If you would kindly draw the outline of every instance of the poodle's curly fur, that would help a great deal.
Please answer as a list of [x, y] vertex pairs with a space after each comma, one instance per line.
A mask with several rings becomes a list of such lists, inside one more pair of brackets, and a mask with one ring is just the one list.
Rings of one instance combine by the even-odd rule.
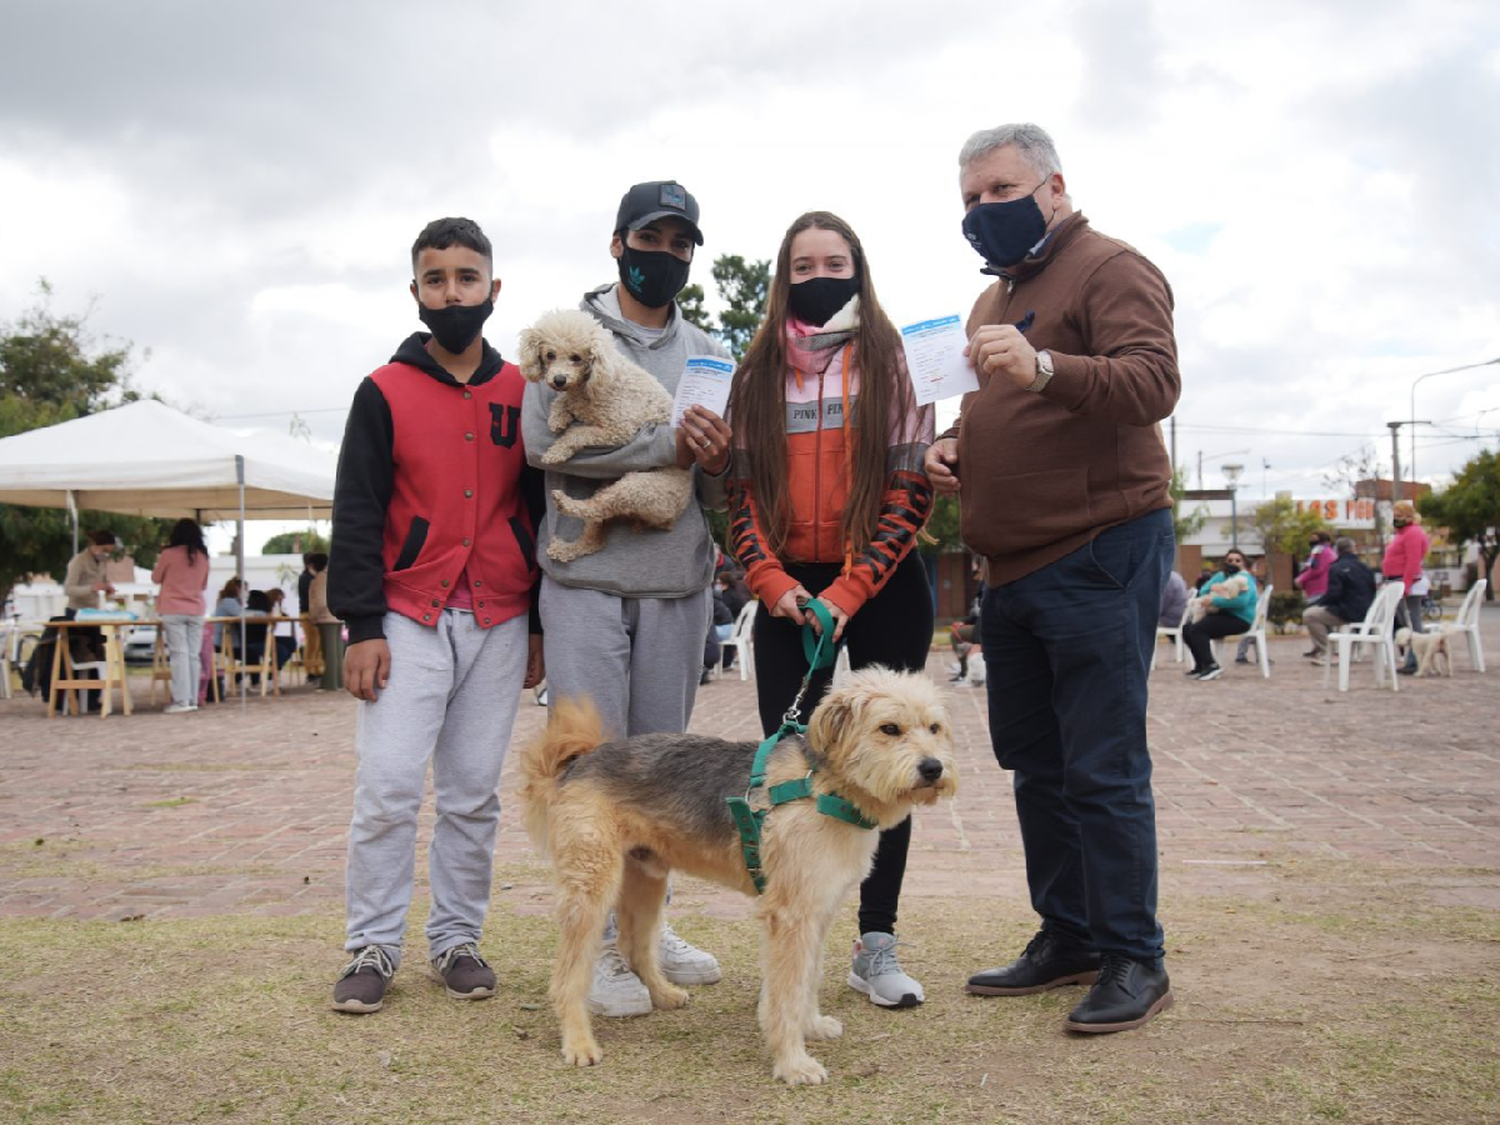
[[[558, 392], [550, 408], [548, 420], [551, 431], [561, 435], [540, 458], [544, 464], [556, 467], [587, 447], [614, 448], [628, 443], [645, 424], [670, 422], [673, 400], [650, 373], [618, 352], [611, 334], [594, 317], [578, 309], [549, 311], [520, 333], [521, 372], [528, 381], [543, 384]], [[575, 541], [550, 540], [547, 555], [563, 563], [599, 550], [605, 542], [605, 526], [609, 520], [628, 519], [641, 528], [671, 529], [686, 507], [694, 487], [691, 470], [667, 466], [629, 473], [582, 500], [555, 489], [551, 494], [556, 510], [584, 521], [583, 531]]]
[[1396, 631], [1394, 639], [1398, 649], [1415, 651], [1418, 661], [1417, 676], [1452, 676], [1449, 640], [1446, 630], [1441, 626], [1424, 633], [1416, 633], [1404, 625]]

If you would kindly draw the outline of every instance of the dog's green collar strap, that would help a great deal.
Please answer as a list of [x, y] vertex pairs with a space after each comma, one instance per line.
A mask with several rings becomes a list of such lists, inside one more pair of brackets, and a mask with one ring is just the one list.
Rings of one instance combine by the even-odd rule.
[[[832, 640], [832, 617], [819, 601], [813, 600], [805, 607], [819, 618], [822, 629], [816, 636], [810, 625], [804, 628], [804, 648], [809, 660], [809, 669], [795, 703], [776, 733], [762, 741], [753, 760], [749, 786], [744, 797], [727, 797], [726, 801], [740, 834], [744, 861], [758, 893], [763, 893], [766, 881], [760, 852], [762, 824], [769, 809], [789, 802], [813, 797], [813, 768], [802, 778], [777, 784], [767, 789], [768, 807], [752, 808], [749, 798], [754, 791], [763, 787], [771, 753], [784, 736], [806, 734], [806, 726], [795, 721], [798, 705], [814, 671], [831, 665], [837, 657]], [[878, 823], [865, 817], [852, 802], [834, 792], [816, 796], [816, 809], [822, 814], [866, 830], [878, 827]]]

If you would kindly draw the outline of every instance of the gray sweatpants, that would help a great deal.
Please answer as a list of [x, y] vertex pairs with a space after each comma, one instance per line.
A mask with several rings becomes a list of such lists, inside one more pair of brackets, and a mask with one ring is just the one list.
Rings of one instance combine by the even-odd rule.
[[555, 704], [563, 698], [589, 696], [597, 707], [606, 731], [616, 738], [661, 732], [682, 734], [688, 727], [701, 674], [704, 643], [711, 619], [711, 595], [709, 589], [681, 598], [627, 598], [593, 590], [564, 586], [543, 575], [540, 600], [549, 703]]
[[201, 615], [163, 614], [161, 621], [169, 656], [171, 695], [171, 703], [197, 705], [202, 646], [205, 618]]
[[527, 660], [527, 616], [523, 614], [489, 630], [478, 627], [470, 614], [447, 609], [430, 629], [392, 612], [383, 618], [391, 655], [390, 680], [376, 702], [359, 702], [356, 727], [357, 772], [346, 869], [346, 950], [379, 944], [399, 967], [407, 913], [413, 893], [417, 820], [430, 759], [437, 816], [428, 858], [432, 904], [426, 928], [430, 959], [461, 943], [479, 940], [490, 897], [495, 840], [500, 814], [498, 782], [509, 743]]
[[[683, 733], [688, 727], [703, 666], [703, 647], [712, 616], [711, 590], [680, 598], [630, 598], [559, 584], [543, 574], [540, 599], [549, 706], [555, 706], [562, 698], [591, 697], [610, 737], [627, 737], [649, 733]], [[617, 933], [613, 911], [606, 922], [604, 939], [611, 942]]]

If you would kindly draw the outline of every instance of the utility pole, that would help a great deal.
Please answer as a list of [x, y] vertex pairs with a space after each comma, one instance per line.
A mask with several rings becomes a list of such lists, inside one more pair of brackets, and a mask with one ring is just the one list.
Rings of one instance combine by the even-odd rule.
[[1170, 444], [1170, 455], [1172, 468], [1174, 477], [1177, 469], [1177, 441], [1175, 413], [1169, 420]]
[[1388, 422], [1388, 427], [1391, 431], [1392, 448], [1393, 454], [1392, 503], [1398, 502], [1401, 498], [1401, 475], [1399, 455], [1399, 430], [1403, 422]]

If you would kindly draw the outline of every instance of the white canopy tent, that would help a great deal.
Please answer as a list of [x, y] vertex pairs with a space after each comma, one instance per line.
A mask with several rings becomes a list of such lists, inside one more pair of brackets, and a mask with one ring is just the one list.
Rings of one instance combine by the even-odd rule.
[[337, 456], [289, 436], [266, 433], [244, 436], [152, 401], [141, 401], [0, 440], [0, 502], [67, 509], [76, 514], [79, 508], [167, 518], [191, 517], [202, 523], [235, 519], [239, 529], [239, 572], [243, 572], [243, 524], [246, 519], [324, 519], [330, 517]]

